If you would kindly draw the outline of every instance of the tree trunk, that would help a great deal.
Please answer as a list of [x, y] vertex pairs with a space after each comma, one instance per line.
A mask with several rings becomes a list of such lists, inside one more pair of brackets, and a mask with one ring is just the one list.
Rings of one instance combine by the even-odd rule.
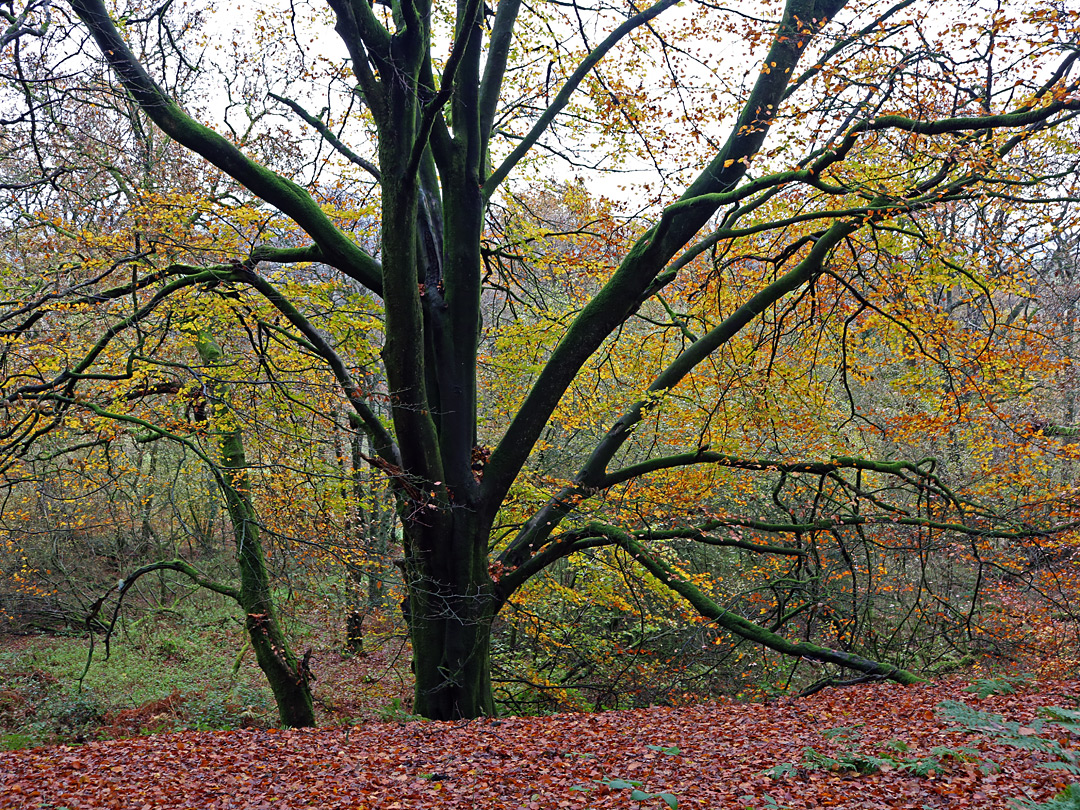
[[289, 647], [276, 613], [255, 517], [250, 498], [241, 433], [234, 430], [223, 434], [221, 443], [223, 476], [228, 485], [223, 487], [236, 543], [240, 582], [241, 605], [245, 612], [245, 623], [257, 661], [267, 680], [274, 695], [281, 723], [286, 727], [309, 727], [315, 725], [313, 701], [308, 682], [308, 674]]
[[[258, 663], [273, 693], [282, 725], [286, 727], [310, 727], [316, 724], [306, 665], [297, 660], [289, 646], [277, 616], [252, 500], [242, 433], [224, 400], [217, 390], [213, 410], [219, 444], [220, 462], [219, 484], [225, 499], [235, 541], [240, 579], [239, 600], [245, 614], [245, 625]], [[198, 337], [198, 350], [202, 361], [208, 365], [219, 363], [223, 355], [221, 349], [203, 332]]]
[[414, 712], [432, 719], [447, 720], [495, 715], [490, 676], [490, 630], [498, 605], [487, 570], [486, 550], [487, 533], [477, 534], [478, 528], [466, 521], [457, 521], [450, 536], [444, 536], [428, 555], [417, 552], [418, 542], [409, 543], [414, 552], [407, 557], [405, 567], [408, 590], [405, 610], [412, 643], [415, 680]]
[[430, 595], [421, 601], [414, 590], [410, 600], [410, 610], [415, 610], [419, 602], [425, 602], [427, 614], [410, 618], [410, 635], [413, 643], [415, 676], [414, 712], [428, 718], [442, 720], [495, 716], [489, 664], [491, 615], [475, 597], [447, 594]]

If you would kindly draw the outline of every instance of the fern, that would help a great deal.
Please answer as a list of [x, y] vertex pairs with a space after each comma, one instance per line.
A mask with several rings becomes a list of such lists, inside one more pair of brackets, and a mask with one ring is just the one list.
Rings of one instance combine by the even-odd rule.
[[1080, 734], [1080, 711], [1066, 709], [1054, 706], [1046, 706], [1041, 709], [1044, 716], [1049, 718], [1052, 723], [1074, 734]]
[[1050, 800], [1042, 803], [1038, 803], [1025, 799], [1011, 801], [1014, 807], [1024, 810], [1080, 810], [1080, 784], [1073, 783]]
[[944, 701], [938, 706], [944, 718], [959, 724], [963, 729], [991, 736], [1010, 746], [1027, 750], [1046, 751], [1049, 741], [1039, 735], [1042, 731], [1045, 724], [1042, 720], [1037, 719], [1027, 726], [1023, 726], [1018, 722], [1006, 720], [1000, 715], [975, 709], [959, 701]]
[[907, 771], [917, 776], [924, 777], [943, 773], [944, 769], [944, 765], [939, 760], [932, 758], [921, 758], [923, 759], [910, 760], [900, 763], [899, 767], [903, 770]]
[[1019, 675], [1003, 677], [978, 679], [964, 689], [965, 692], [974, 693], [980, 700], [993, 695], [1004, 695], [1013, 694], [1017, 691], [1015, 687], [1033, 679], [1031, 675]]
[[[1042, 707], [1041, 712], [1048, 720], [1036, 719], [1026, 726], [1013, 721], [1008, 721], [999, 715], [974, 709], [959, 701], [945, 701], [938, 705], [942, 715], [966, 729], [993, 737], [999, 742], [1014, 748], [1039, 752], [1052, 756], [1055, 761], [1040, 763], [1041, 767], [1065, 771], [1080, 777], [1080, 753], [1043, 733], [1048, 727], [1068, 733], [1080, 733], [1080, 712], [1052, 706]], [[1043, 810], [1080, 810], [1080, 786], [1073, 785], [1049, 803], [1037, 805], [1018, 803], [1017, 807], [1031, 807]]]

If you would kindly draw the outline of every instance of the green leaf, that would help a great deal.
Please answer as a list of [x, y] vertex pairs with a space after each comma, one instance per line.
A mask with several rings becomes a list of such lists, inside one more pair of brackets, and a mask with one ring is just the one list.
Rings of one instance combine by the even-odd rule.
[[944, 769], [942, 763], [935, 759], [931, 758], [923, 758], [902, 763], [900, 767], [904, 770], [906, 770], [917, 776], [924, 777], [934, 774], [941, 774]]
[[1003, 678], [991, 678], [987, 679], [979, 679], [970, 685], [965, 687], [963, 691], [975, 694], [979, 699], [983, 699], [992, 695], [1003, 695], [1014, 694], [1016, 691], [1009, 679]]
[[1080, 765], [1070, 762], [1059, 761], [1057, 762], [1053, 762], [1041, 763], [1041, 767], [1058, 770], [1064, 770], [1076, 775], [1080, 776]]
[[786, 776], [797, 774], [798, 769], [797, 766], [791, 763], [781, 763], [768, 768], [764, 773], [774, 779], [780, 779]]
[[1070, 710], [1055, 706], [1046, 706], [1041, 708], [1041, 713], [1057, 726], [1076, 734], [1080, 734], [1080, 711]]
[[1012, 805], [1017, 808], [1025, 808], [1025, 810], [1080, 810], [1080, 784], [1072, 783], [1049, 801], [1044, 803], [1037, 803], [1026, 799], [1012, 800]]
[[658, 752], [670, 756], [678, 755], [680, 752], [679, 746], [663, 746], [650, 744], [646, 746], [649, 750]]
[[842, 726], [823, 730], [821, 733], [826, 739], [833, 741], [849, 742], [860, 738], [861, 734], [856, 727]]

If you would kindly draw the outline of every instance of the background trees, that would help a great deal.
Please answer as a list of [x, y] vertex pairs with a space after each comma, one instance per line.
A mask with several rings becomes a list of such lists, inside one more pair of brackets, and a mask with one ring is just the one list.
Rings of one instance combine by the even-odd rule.
[[[1074, 233], [1077, 15], [1046, 3], [1018, 10], [982, 7], [948, 22], [911, 0], [892, 5], [790, 0], [764, 14], [699, 6], [550, 6], [402, 3], [374, 6], [340, 0], [278, 32], [264, 16], [197, 66], [178, 36], [193, 20], [170, 9], [111, 11], [98, 0], [73, 0], [49, 40], [12, 39], [12, 132], [44, 155], [66, 154], [66, 79], [87, 67], [88, 35], [116, 78], [125, 132], [157, 127], [184, 172], [183, 194], [133, 194], [123, 223], [87, 230], [112, 239], [59, 264], [45, 244], [8, 265], [48, 267], [45, 288], [13, 288], [5, 366], [6, 445], [11, 458], [122, 401], [149, 410], [134, 423], [177, 436], [199, 435], [195, 418], [179, 418], [163, 384], [185, 392], [198, 374], [178, 355], [184, 334], [213, 324], [240, 348], [229, 386], [255, 412], [275, 411], [265, 446], [279, 448], [251, 481], [272, 479], [271, 463], [311, 476], [299, 490], [315, 506], [326, 501], [318, 437], [340, 436], [340, 413], [364, 440], [353, 454], [387, 477], [402, 530], [402, 577], [420, 714], [446, 719], [494, 712], [489, 655], [493, 622], [509, 603], [522, 608], [539, 577], [561, 577], [568, 598], [596, 596], [640, 622], [631, 647], [643, 650], [649, 613], [702, 616], [721, 645], [744, 639], [772, 651], [910, 683], [901, 662], [928, 665], [965, 652], [983, 636], [988, 564], [1004, 578], [1024, 573], [1027, 547], [1072, 525], [1072, 498], [1057, 486], [1074, 454], [1039, 431], [1056, 405], [1037, 395], [1066, 373], [1059, 325], [1040, 312], [1031, 266], [1052, 238]], [[11, 234], [38, 233], [87, 240], [41, 195], [13, 214]], [[619, 203], [581, 183], [535, 183], [552, 172], [643, 172]], [[40, 351], [46, 328], [77, 336], [60, 354]], [[303, 523], [305, 542], [321, 541], [328, 522]], [[180, 105], [185, 76], [207, 102]], [[258, 69], [245, 61], [250, 44], [265, 49]], [[43, 156], [35, 176], [57, 170]]]

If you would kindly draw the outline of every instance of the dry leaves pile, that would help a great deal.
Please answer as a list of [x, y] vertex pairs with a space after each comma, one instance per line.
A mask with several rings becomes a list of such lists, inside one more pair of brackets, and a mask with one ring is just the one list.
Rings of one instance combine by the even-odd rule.
[[[941, 700], [955, 699], [1026, 725], [1042, 706], [1077, 707], [1080, 681], [1037, 681], [1015, 694], [977, 698], [957, 682], [905, 688], [886, 683], [828, 690], [803, 700], [753, 704], [720, 703], [682, 708], [445, 723], [379, 723], [306, 731], [195, 732], [0, 753], [0, 808], [40, 809], [123, 808], [335, 808], [395, 810], [402, 808], [663, 808], [676, 799], [678, 808], [938, 808], [1007, 808], [1012, 797], [1045, 801], [1069, 782], [1069, 773], [1038, 767], [1046, 755], [1009, 748], [992, 738], [956, 729], [936, 711]], [[854, 751], [878, 752], [905, 747], [904, 759], [928, 758], [935, 747], [965, 748], [974, 754], [945, 758], [941, 771], [921, 775], [891, 765], [870, 774], [807, 765], [806, 748], [837, 760]], [[787, 774], [775, 778], [764, 771], [788, 762]], [[827, 733], [842, 726], [851, 733]]]

